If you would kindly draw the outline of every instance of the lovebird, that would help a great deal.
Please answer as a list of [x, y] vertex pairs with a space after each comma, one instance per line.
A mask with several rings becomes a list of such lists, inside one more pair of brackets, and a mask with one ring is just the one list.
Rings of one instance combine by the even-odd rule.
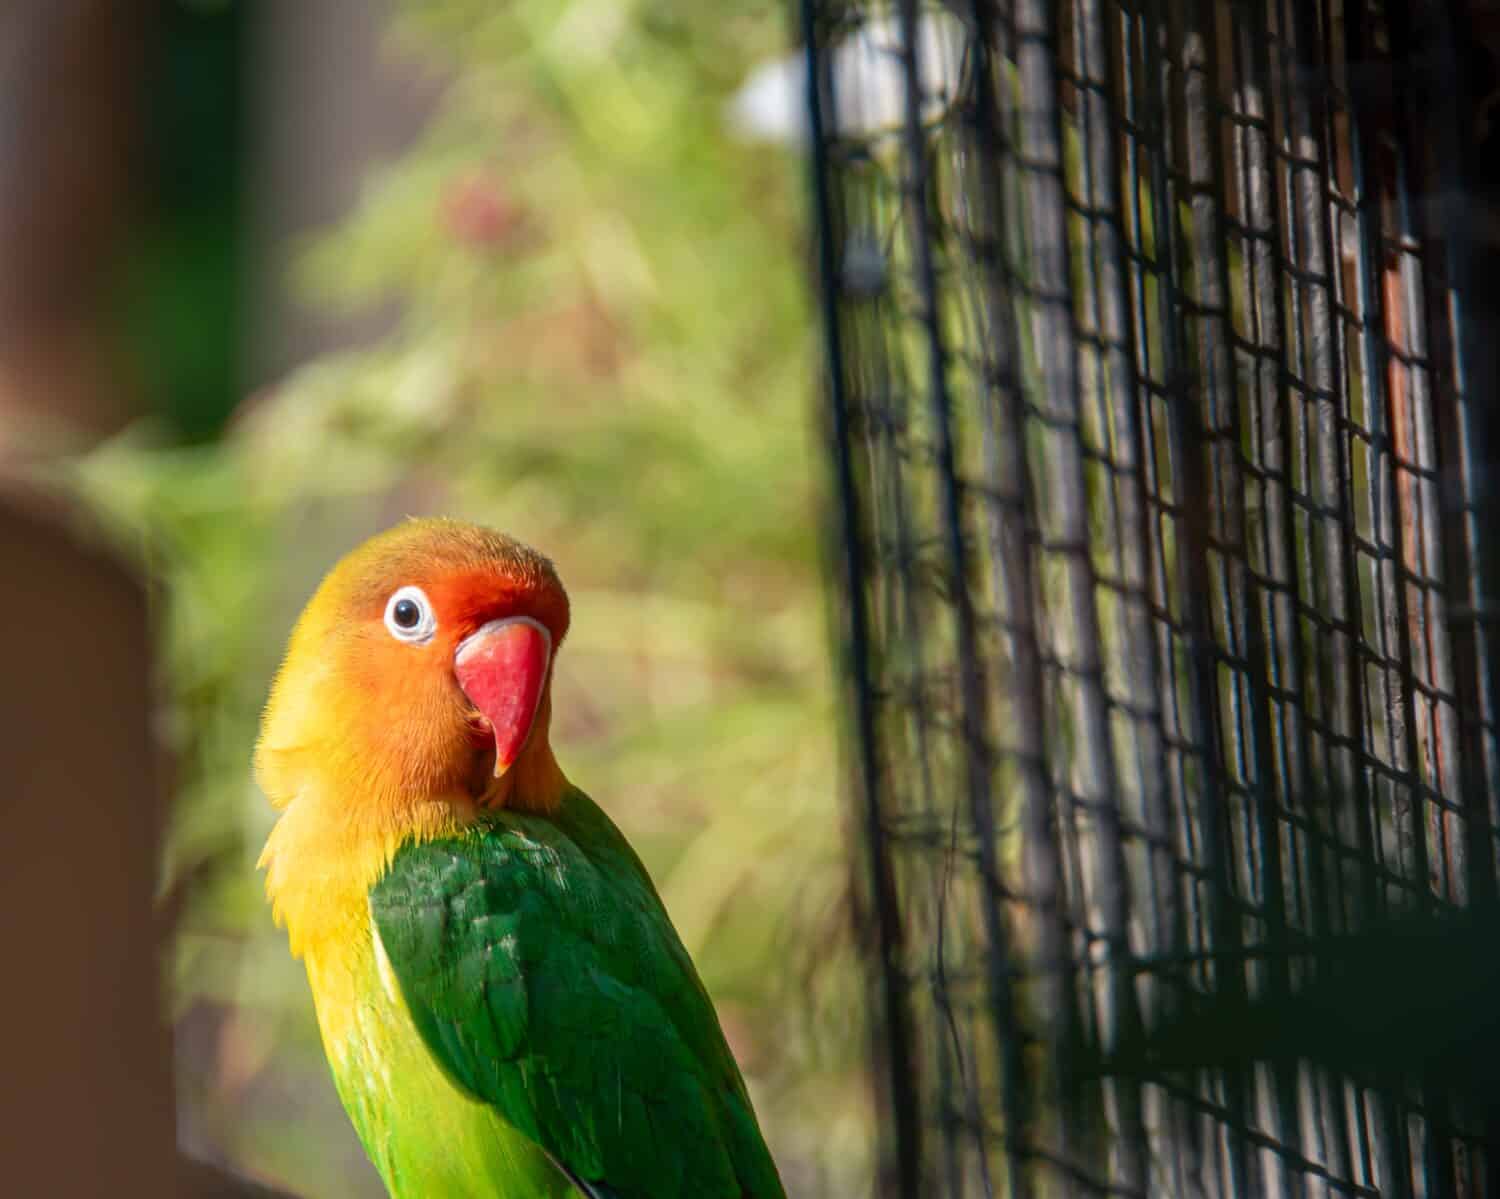
[[320, 585], [294, 628], [265, 710], [255, 756], [256, 779], [280, 813], [261, 857], [269, 900], [306, 970], [337, 1091], [370, 1157], [395, 1199], [528, 1199], [553, 1196], [784, 1199], [783, 1188], [712, 1005], [641, 861], [613, 823], [559, 768], [549, 741], [552, 667], [569, 625], [569, 600], [550, 561], [501, 533], [450, 520], [412, 519], [368, 540], [337, 564]]

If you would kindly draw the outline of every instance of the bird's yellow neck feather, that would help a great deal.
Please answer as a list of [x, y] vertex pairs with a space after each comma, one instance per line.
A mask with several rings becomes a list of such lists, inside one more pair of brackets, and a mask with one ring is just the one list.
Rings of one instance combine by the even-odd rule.
[[286, 925], [293, 955], [314, 956], [324, 944], [353, 941], [366, 918], [368, 893], [402, 843], [451, 835], [475, 820], [479, 807], [468, 794], [427, 798], [405, 805], [362, 803], [363, 797], [337, 793], [313, 780], [285, 806], [264, 848], [259, 865], [266, 870], [266, 888], [277, 922]]
[[368, 919], [368, 893], [402, 845], [453, 835], [480, 819], [484, 811], [502, 808], [548, 814], [557, 808], [568, 785], [544, 736], [477, 797], [464, 789], [432, 796], [384, 792], [370, 780], [342, 782], [314, 769], [279, 771], [280, 778], [296, 778], [295, 791], [270, 797], [282, 811], [261, 855], [259, 866], [266, 870], [266, 887], [277, 921], [287, 927], [292, 954], [311, 959], [326, 945], [346, 945], [359, 938]]

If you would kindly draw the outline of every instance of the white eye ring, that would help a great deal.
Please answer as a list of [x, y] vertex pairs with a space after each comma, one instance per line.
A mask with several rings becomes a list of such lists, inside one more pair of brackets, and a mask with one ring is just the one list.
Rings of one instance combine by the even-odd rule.
[[385, 626], [392, 636], [403, 642], [418, 644], [429, 642], [437, 628], [437, 621], [428, 597], [419, 587], [408, 585], [400, 588], [391, 595], [387, 603], [384, 616]]

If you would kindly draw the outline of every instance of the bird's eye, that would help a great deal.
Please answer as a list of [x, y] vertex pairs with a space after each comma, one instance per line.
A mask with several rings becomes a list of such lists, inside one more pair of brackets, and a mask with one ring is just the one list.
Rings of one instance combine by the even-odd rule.
[[430, 640], [436, 629], [436, 620], [430, 601], [420, 588], [413, 586], [404, 586], [393, 593], [387, 603], [384, 619], [388, 631], [399, 640], [414, 643], [422, 643]]

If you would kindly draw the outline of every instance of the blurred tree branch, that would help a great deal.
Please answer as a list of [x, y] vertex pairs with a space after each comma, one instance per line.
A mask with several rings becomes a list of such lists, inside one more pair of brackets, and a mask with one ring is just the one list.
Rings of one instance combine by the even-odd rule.
[[193, 1199], [287, 1199], [280, 1193], [215, 1165], [178, 1154], [170, 1043], [162, 992], [161, 924], [153, 904], [166, 802], [163, 763], [152, 728], [151, 636], [146, 593], [136, 578], [83, 532], [76, 512], [14, 487], [0, 491], [0, 564], [15, 611], [26, 613], [26, 627], [7, 653], [7, 686], [0, 690], [0, 760], [7, 782], [0, 794], [8, 847], [0, 876], [0, 946], [12, 983], [0, 991], [0, 1043], [8, 1084], [0, 1094], [0, 1160], [15, 1194], [72, 1197], [145, 1194]]
[[4, 766], [5, 860], [0, 872], [0, 947], [11, 983], [0, 991], [0, 1035], [8, 1082], [0, 1096], [0, 1157], [12, 1193], [55, 1196], [174, 1193], [175, 1125], [170, 1049], [160, 991], [160, 967], [153, 907], [163, 809], [162, 770], [151, 728], [151, 649], [144, 589], [115, 560], [78, 536], [70, 513], [14, 490], [0, 495], [0, 556], [9, 604], [25, 615], [22, 633], [7, 640], [6, 685], [0, 692], [0, 761]]
[[114, 431], [130, 416], [131, 400], [120, 379], [107, 320], [108, 299], [123, 235], [133, 217], [140, 132], [139, 103], [148, 17], [155, 7], [146, 0], [20, 0], [0, 7], [0, 445], [24, 437], [55, 446], [76, 444], [76, 430]]
[[[17, 619], [0, 690], [0, 807], [5, 819], [5, 861], [0, 870], [0, 947], [11, 983], [0, 991], [0, 1044], [8, 1082], [0, 1096], [0, 1156], [10, 1194], [59, 1196], [146, 1195], [202, 1199], [275, 1199], [279, 1193], [178, 1152], [171, 1046], [162, 987], [161, 924], [154, 906], [167, 804], [162, 756], [153, 730], [153, 636], [147, 594], [140, 580], [86, 531], [78, 511], [0, 476], [0, 576]], [[0, 467], [107, 435], [129, 418], [133, 396], [120, 385], [106, 303], [120, 241], [130, 216], [138, 127], [139, 74], [150, 4], [114, 0], [30, 0], [0, 8]]]

